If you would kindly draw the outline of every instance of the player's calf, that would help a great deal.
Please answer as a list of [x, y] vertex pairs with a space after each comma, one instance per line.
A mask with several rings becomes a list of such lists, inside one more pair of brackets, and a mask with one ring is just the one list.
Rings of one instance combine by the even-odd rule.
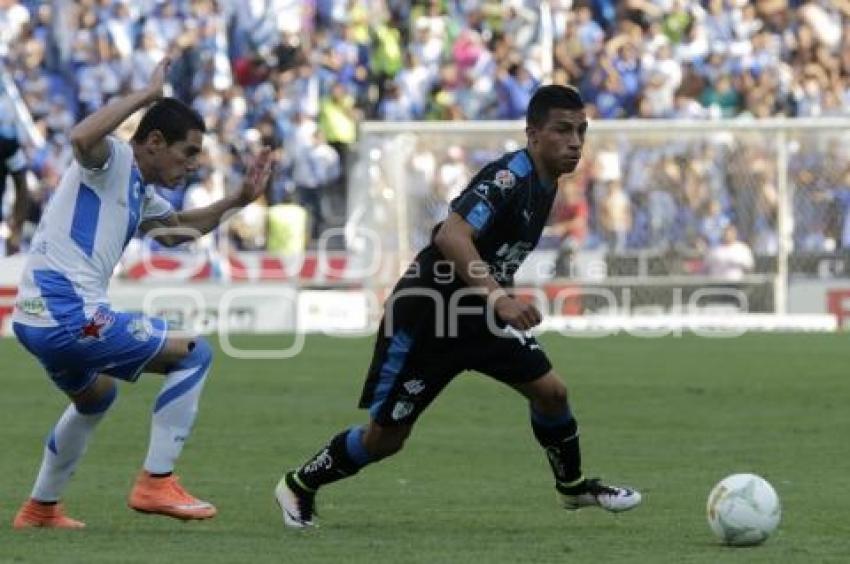
[[166, 474], [171, 472], [192, 429], [198, 409], [201, 394], [211, 367], [213, 356], [211, 347], [203, 337], [197, 337], [191, 342], [189, 353], [167, 369], [167, 374], [161, 390], [156, 399], [153, 411], [149, 449], [144, 465], [144, 470], [152, 474]]
[[177, 477], [172, 474], [175, 464], [190, 433], [197, 413], [201, 393], [212, 363], [212, 349], [204, 338], [198, 336], [187, 345], [188, 353], [167, 368], [167, 377], [155, 402], [152, 419], [150, 444], [143, 471], [139, 475], [128, 499], [128, 506], [139, 512], [159, 514], [183, 520], [212, 518], [218, 512], [211, 503], [194, 497], [183, 488]]
[[65, 488], [87, 448], [88, 442], [96, 427], [117, 397], [117, 388], [109, 378], [98, 376], [86, 390], [75, 395], [76, 404], [69, 405], [52, 430], [45, 445], [41, 466], [29, 500], [22, 505], [12, 522], [15, 528], [43, 527], [54, 528], [82, 528], [84, 524], [66, 516], [59, 501]]

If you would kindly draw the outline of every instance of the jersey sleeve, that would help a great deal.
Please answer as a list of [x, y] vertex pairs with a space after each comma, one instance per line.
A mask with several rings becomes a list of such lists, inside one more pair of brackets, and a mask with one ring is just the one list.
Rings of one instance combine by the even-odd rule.
[[174, 209], [168, 201], [157, 193], [152, 186], [147, 186], [142, 211], [142, 221], [164, 218], [174, 213]]
[[514, 180], [513, 174], [506, 170], [500, 170], [494, 175], [488, 175], [478, 179], [450, 203], [450, 210], [458, 214], [475, 229], [475, 234], [479, 235], [489, 229], [493, 224], [495, 218], [507, 208], [510, 202]]
[[81, 176], [82, 181], [92, 188], [99, 188], [103, 189], [118, 182], [120, 178], [122, 169], [129, 169], [133, 160], [132, 149], [128, 144], [112, 136], [106, 138], [109, 148], [109, 155], [106, 161], [101, 167], [95, 168], [87, 168], [80, 164]]

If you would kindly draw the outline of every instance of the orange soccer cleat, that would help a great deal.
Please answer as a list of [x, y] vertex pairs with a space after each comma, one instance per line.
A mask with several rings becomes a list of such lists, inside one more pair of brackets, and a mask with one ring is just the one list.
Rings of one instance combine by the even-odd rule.
[[40, 503], [32, 499], [28, 499], [22, 506], [16, 515], [13, 521], [13, 528], [17, 529], [36, 528], [36, 527], [70, 529], [80, 529], [85, 527], [85, 523], [68, 517], [64, 513], [63, 507], [60, 503], [52, 504], [46, 504]]
[[197, 520], [213, 518], [217, 512], [216, 508], [210, 503], [196, 498], [187, 492], [179, 483], [179, 478], [172, 475], [160, 478], [154, 477], [144, 470], [138, 477], [128, 499], [128, 505], [133, 509], [140, 512], [164, 515], [183, 520]]

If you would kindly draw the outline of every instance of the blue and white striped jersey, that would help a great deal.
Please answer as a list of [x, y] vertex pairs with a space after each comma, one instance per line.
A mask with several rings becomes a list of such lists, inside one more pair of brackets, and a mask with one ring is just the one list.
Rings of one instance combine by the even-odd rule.
[[109, 280], [127, 245], [142, 221], [164, 217], [174, 212], [169, 203], [155, 192], [153, 185], [145, 185], [135, 162], [131, 145], [114, 137], [109, 137], [110, 157], [102, 168], [95, 170], [86, 169], [74, 161], [62, 178], [58, 189], [46, 208], [34, 237], [18, 292], [13, 321], [32, 326], [50, 326], [65, 325], [72, 329], [91, 316], [100, 304], [108, 304], [107, 292]]

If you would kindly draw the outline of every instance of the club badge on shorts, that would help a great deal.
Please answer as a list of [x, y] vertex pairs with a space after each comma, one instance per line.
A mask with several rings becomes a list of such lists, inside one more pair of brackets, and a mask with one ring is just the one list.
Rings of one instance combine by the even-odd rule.
[[147, 342], [153, 334], [153, 328], [150, 320], [144, 317], [139, 317], [130, 321], [127, 326], [128, 333], [136, 340], [142, 342]]
[[82, 328], [80, 332], [79, 341], [87, 341], [102, 340], [105, 334], [115, 321], [116, 317], [114, 313], [108, 309], [101, 307], [96, 310], [92, 316]]

